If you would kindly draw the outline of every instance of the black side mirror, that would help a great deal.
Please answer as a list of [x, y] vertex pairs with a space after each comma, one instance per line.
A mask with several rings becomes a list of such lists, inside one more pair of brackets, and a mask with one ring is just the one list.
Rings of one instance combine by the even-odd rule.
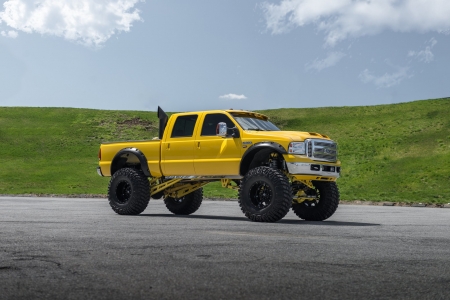
[[237, 127], [232, 127], [234, 128], [228, 128], [228, 130], [227, 130], [230, 135], [234, 138], [239, 138], [240, 136], [240, 135], [239, 131]]
[[216, 135], [219, 136], [224, 137], [222, 138], [227, 137], [232, 136], [230, 137], [237, 138], [241, 136], [237, 127], [229, 128], [227, 126], [225, 122], [221, 122], [217, 124], [216, 131]]

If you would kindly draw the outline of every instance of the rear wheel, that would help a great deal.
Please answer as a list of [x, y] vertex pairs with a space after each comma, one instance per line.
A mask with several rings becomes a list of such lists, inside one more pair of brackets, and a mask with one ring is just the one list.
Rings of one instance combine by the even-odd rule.
[[145, 210], [150, 200], [150, 186], [148, 178], [143, 173], [141, 170], [130, 168], [123, 168], [115, 172], [110, 181], [108, 189], [108, 197], [111, 208], [117, 213], [121, 215], [135, 215], [139, 214]]
[[193, 213], [198, 210], [202, 202], [203, 196], [203, 190], [204, 189], [200, 188], [180, 198], [165, 197], [164, 201], [166, 206], [169, 211], [177, 215], [188, 215]]
[[279, 170], [264, 166], [251, 169], [242, 180], [239, 193], [239, 204], [246, 217], [253, 221], [262, 222], [275, 222], [281, 220], [288, 212], [292, 202], [292, 191], [287, 177]]
[[310, 196], [315, 196], [315, 199], [310, 201], [305, 201], [301, 203], [293, 204], [292, 209], [297, 216], [302, 219], [310, 221], [322, 221], [332, 216], [336, 210], [338, 206], [339, 202], [339, 193], [338, 188], [335, 182], [313, 181], [314, 189], [310, 189], [305, 192]]

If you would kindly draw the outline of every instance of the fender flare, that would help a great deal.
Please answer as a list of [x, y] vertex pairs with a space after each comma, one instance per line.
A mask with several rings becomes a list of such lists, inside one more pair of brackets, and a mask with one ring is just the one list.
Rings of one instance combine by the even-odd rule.
[[244, 176], [245, 174], [248, 170], [247, 169], [256, 153], [263, 149], [270, 149], [282, 155], [288, 153], [284, 147], [276, 142], [264, 141], [265, 142], [261, 142], [254, 144], [248, 148], [242, 157], [240, 164], [240, 175]]
[[126, 165], [127, 160], [123, 161], [123, 159], [129, 157], [127, 156], [132, 155], [136, 156], [139, 161], [141, 169], [146, 177], [151, 177], [150, 171], [148, 167], [148, 163], [146, 158], [142, 151], [136, 148], [125, 148], [121, 150], [114, 156], [114, 157], [111, 164], [111, 176], [119, 169], [125, 165]]

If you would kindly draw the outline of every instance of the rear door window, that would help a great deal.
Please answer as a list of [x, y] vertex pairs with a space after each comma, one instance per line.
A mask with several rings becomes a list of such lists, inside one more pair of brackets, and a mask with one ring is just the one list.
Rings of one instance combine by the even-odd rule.
[[180, 116], [176, 119], [171, 136], [172, 138], [181, 137], [192, 137], [193, 135], [194, 130], [198, 115], [183, 115], [185, 116]]

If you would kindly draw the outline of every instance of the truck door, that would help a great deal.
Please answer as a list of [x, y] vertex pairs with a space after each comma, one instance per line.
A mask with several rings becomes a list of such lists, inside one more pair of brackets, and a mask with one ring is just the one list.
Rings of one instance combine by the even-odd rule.
[[194, 153], [194, 166], [196, 175], [239, 175], [239, 167], [241, 159], [242, 143], [240, 138], [227, 137], [223, 138], [216, 135], [216, 127], [219, 122], [225, 122], [229, 128], [237, 127], [235, 123], [225, 114], [221, 113], [209, 113], [204, 116], [201, 130], [199, 130], [196, 137]]
[[161, 167], [165, 176], [178, 175], [195, 175], [193, 160], [194, 158], [194, 131], [198, 116], [197, 114], [190, 114], [188, 115], [181, 115], [177, 116], [172, 127], [172, 132], [168, 132], [162, 143], [161, 158]]

